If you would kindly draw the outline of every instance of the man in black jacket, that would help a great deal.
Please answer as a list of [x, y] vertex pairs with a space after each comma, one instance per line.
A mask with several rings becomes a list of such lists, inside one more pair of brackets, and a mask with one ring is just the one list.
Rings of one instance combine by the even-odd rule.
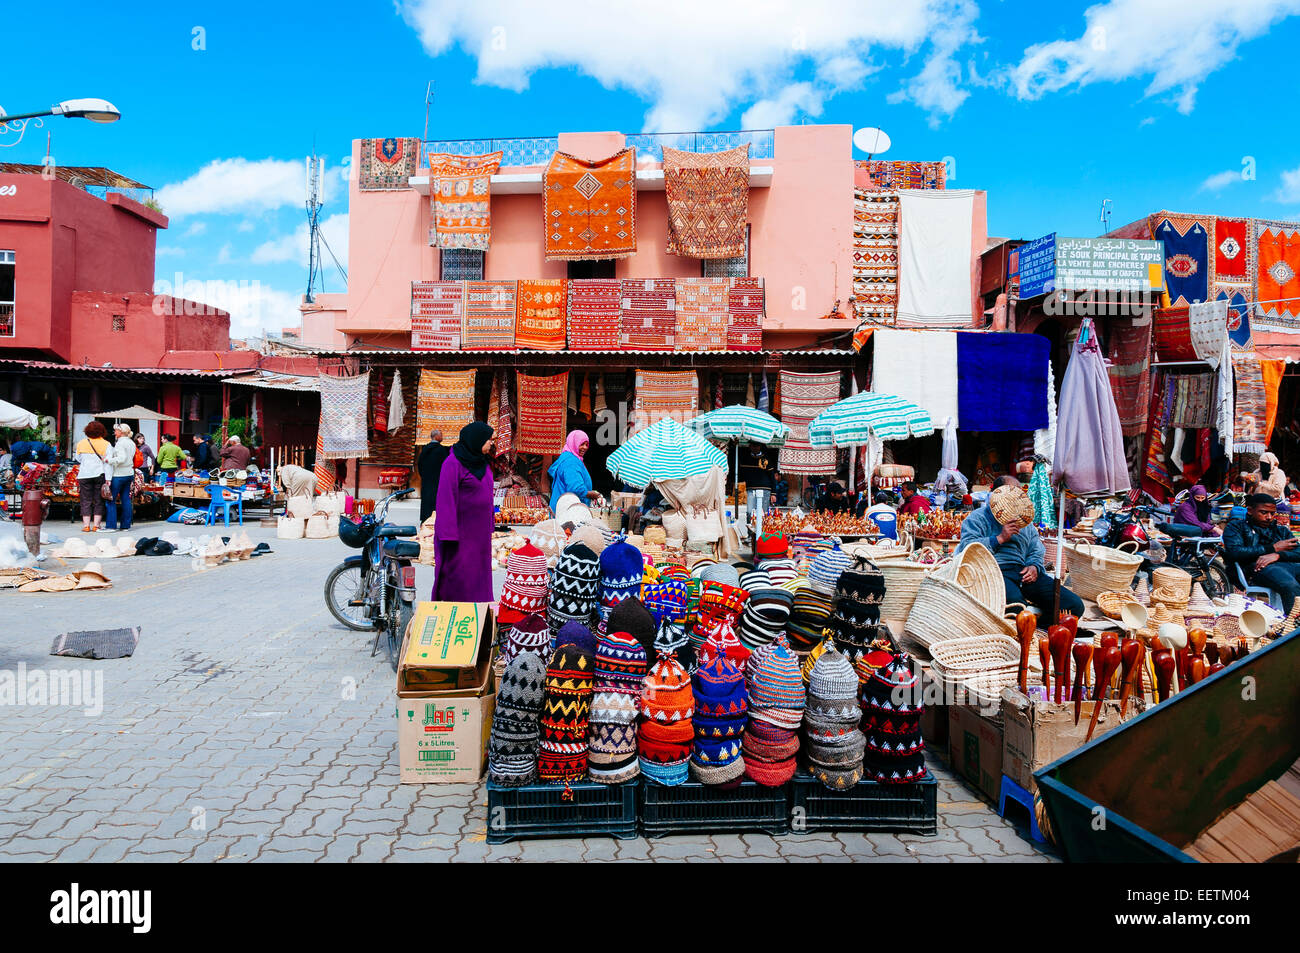
[[421, 481], [421, 498], [420, 522], [423, 523], [436, 509], [441, 469], [451, 452], [450, 448], [442, 445], [442, 433], [439, 429], [431, 432], [429, 443], [425, 445], [418, 458], [417, 466]]
[[1227, 559], [1238, 564], [1251, 585], [1265, 586], [1278, 592], [1281, 597], [1284, 611], [1288, 613], [1300, 592], [1300, 552], [1297, 548], [1297, 541], [1288, 529], [1275, 521], [1276, 501], [1267, 494], [1259, 493], [1247, 498], [1247, 518], [1230, 520], [1224, 528], [1223, 541]]
[[193, 436], [194, 451], [192, 458], [193, 470], [206, 472], [218, 466], [219, 462], [210, 440], [204, 435], [197, 434]]

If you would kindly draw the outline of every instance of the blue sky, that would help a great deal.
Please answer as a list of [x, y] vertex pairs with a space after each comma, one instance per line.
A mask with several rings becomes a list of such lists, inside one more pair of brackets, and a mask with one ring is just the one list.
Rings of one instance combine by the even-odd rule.
[[[306, 283], [303, 160], [314, 146], [327, 162], [326, 237], [346, 267], [346, 162], [352, 138], [424, 133], [426, 82], [436, 82], [429, 138], [548, 135], [564, 130], [678, 131], [755, 128], [800, 121], [882, 126], [894, 139], [888, 158], [954, 159], [955, 187], [988, 189], [990, 234], [1030, 238], [1049, 232], [1096, 235], [1102, 199], [1112, 199], [1114, 226], [1160, 209], [1300, 220], [1300, 135], [1295, 120], [1293, 59], [1300, 36], [1300, 0], [1107, 0], [1093, 5], [989, 0], [774, 0], [538, 3], [533, 0], [355, 2], [134, 4], [124, 13], [77, 1], [60, 5], [56, 21], [81, 25], [62, 30], [39, 5], [11, 5], [4, 15], [7, 60], [0, 106], [15, 114], [75, 96], [103, 96], [124, 113], [114, 126], [54, 118], [0, 154], [1, 161], [40, 162], [47, 146], [59, 164], [108, 166], [154, 187], [173, 224], [159, 239], [158, 278], [256, 284], [256, 291], [231, 299], [235, 334], [299, 323], [295, 305]], [[330, 265], [325, 290], [344, 291], [343, 279]]]

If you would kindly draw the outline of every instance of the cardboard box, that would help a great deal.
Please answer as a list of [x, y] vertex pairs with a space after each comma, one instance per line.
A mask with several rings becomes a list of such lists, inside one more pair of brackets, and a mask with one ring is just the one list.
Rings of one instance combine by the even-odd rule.
[[401, 783], [476, 783], [483, 778], [496, 695], [494, 691], [464, 694], [430, 693], [400, 693], [397, 698], [398, 742]]
[[978, 707], [961, 704], [949, 705], [949, 759], [952, 770], [964, 778], [971, 786], [994, 802], [998, 799], [1001, 785], [1003, 750], [1003, 728], [1000, 717], [990, 718], [982, 716]]
[[922, 736], [928, 748], [938, 751], [945, 750], [949, 736], [949, 705], [936, 703], [942, 696], [928, 665], [920, 662], [920, 679], [925, 705], [920, 724]]
[[[1002, 694], [1003, 739], [1003, 773], [1032, 793], [1037, 792], [1033, 773], [1084, 745], [1094, 705], [1091, 700], [1082, 702], [1079, 724], [1074, 724], [1074, 702], [1055, 703], [1029, 699], [1014, 688], [1006, 688]], [[1121, 724], [1119, 700], [1111, 698], [1105, 700], [1091, 739], [1095, 740]], [[1125, 722], [1146, 710], [1145, 699], [1135, 694], [1129, 700]]]
[[479, 688], [489, 680], [492, 651], [496, 641], [495, 604], [485, 603], [419, 602], [405, 637], [398, 673], [398, 693], [439, 691], [443, 692]]

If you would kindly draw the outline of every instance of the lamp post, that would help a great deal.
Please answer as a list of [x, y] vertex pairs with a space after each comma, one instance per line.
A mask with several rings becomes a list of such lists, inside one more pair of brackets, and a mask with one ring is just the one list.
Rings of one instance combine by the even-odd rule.
[[54, 105], [45, 110], [9, 115], [0, 107], [0, 136], [15, 129], [18, 133], [18, 137], [13, 143], [2, 143], [6, 146], [14, 146], [20, 143], [29, 123], [34, 120], [38, 128], [43, 125], [43, 117], [60, 115], [70, 118], [81, 118], [100, 123], [111, 123], [121, 118], [120, 111], [106, 100], [95, 98], [79, 98], [65, 101]]

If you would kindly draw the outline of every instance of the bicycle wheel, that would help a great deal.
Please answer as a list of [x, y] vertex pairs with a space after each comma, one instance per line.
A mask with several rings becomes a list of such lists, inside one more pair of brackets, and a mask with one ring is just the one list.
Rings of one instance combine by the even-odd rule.
[[390, 613], [386, 642], [387, 651], [390, 663], [395, 672], [398, 667], [402, 642], [407, 628], [412, 620], [414, 613], [413, 606], [398, 597], [396, 609]]
[[365, 597], [361, 565], [344, 563], [334, 568], [326, 578], [324, 586], [325, 603], [334, 618], [347, 627], [357, 631], [373, 631], [376, 623], [366, 615], [366, 607], [348, 605], [351, 600]]
[[1221, 558], [1217, 558], [1205, 564], [1205, 575], [1200, 580], [1206, 594], [1210, 599], [1225, 598], [1233, 591], [1227, 569]]

